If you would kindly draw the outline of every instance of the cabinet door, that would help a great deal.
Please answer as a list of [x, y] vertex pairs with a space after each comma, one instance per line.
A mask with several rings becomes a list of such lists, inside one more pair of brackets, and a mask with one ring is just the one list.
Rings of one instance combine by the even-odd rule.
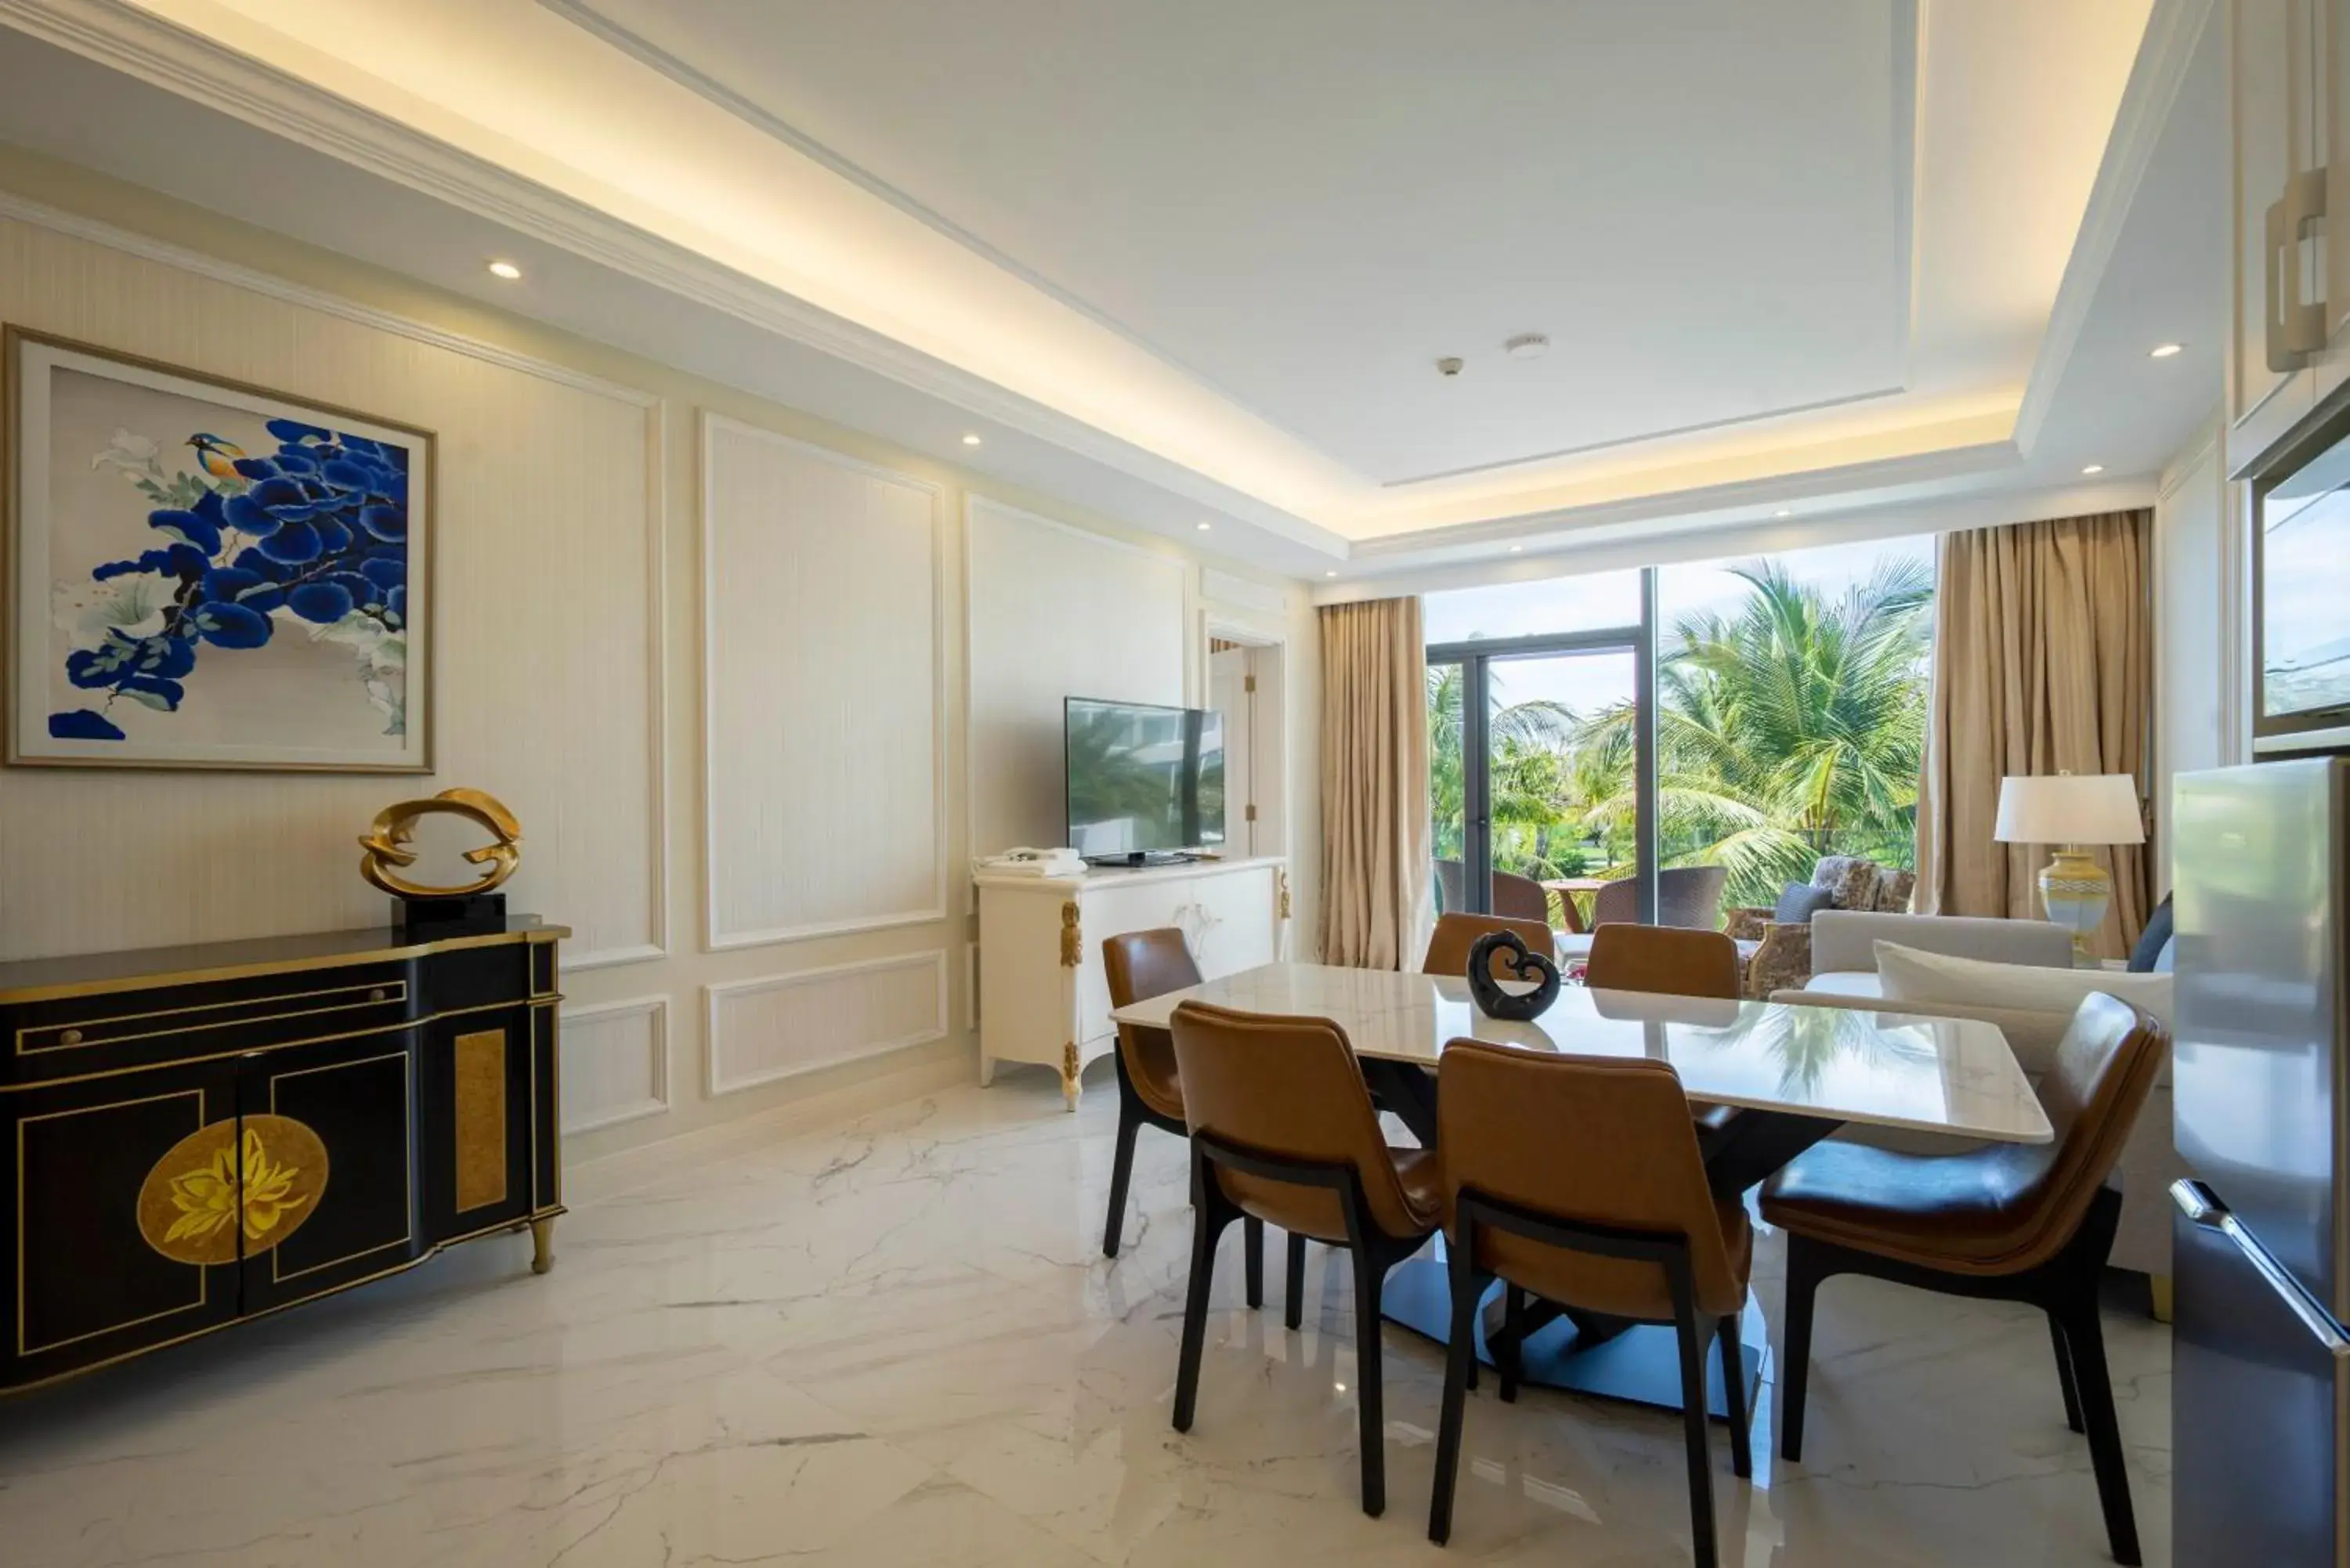
[[436, 1019], [425, 1031], [420, 1064], [420, 1160], [426, 1241], [435, 1244], [517, 1222], [533, 1212], [532, 1124], [534, 1058], [531, 1009], [526, 1003]]
[[2313, 245], [2294, 240], [2295, 194], [2308, 195], [2309, 186], [2294, 187], [2294, 175], [2320, 166], [2312, 112], [2314, 77], [2310, 7], [2332, 0], [2234, 0], [2230, 9], [2230, 113], [2233, 143], [2235, 319], [2230, 358], [2230, 467], [2239, 472], [2282, 436], [2312, 407], [2314, 379], [2304, 371], [2305, 354], [2287, 353], [2282, 330], [2294, 301], [2316, 298], [2325, 275], [2308, 270]]
[[244, 1311], [258, 1312], [336, 1289], [403, 1265], [422, 1252], [416, 1178], [417, 1131], [414, 1030], [400, 1030], [247, 1056], [239, 1089], [243, 1122], [239, 1155], [244, 1198]]
[[88, 1079], [5, 1097], [14, 1186], [0, 1221], [0, 1242], [15, 1277], [0, 1303], [0, 1386], [29, 1384], [183, 1338], [234, 1319], [241, 1310], [235, 1177], [237, 1068], [233, 1061]]
[[1108, 1038], [1116, 1030], [1107, 1017], [1110, 1005], [1100, 952], [1102, 940], [1112, 935], [1171, 927], [1181, 929], [1198, 962], [1201, 927], [1193, 908], [1194, 882], [1190, 877], [1148, 877], [1128, 883], [1113, 879], [1087, 886], [1082, 898], [1081, 930], [1085, 948], [1077, 971], [1078, 1042], [1083, 1044]]
[[2314, 361], [2313, 400], [2322, 400], [2350, 378], [2350, 0], [2309, 0], [2316, 58], [2313, 97], [2315, 144], [2324, 170], [2325, 213], [2322, 226], [2325, 346]]
[[1204, 977], [1213, 979], [1274, 961], [1275, 956], [1274, 884], [1271, 867], [1253, 867], [1246, 870], [1200, 877], [1192, 887], [1196, 923], [1202, 933], [1196, 945], [1196, 957]]

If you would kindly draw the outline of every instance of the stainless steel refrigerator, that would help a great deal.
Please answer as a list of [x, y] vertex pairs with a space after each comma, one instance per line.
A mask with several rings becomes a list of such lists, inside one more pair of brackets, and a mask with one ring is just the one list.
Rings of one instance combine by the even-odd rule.
[[2284, 761], [2178, 776], [2174, 784], [2176, 1030], [2173, 1080], [2177, 1149], [2195, 1175], [2175, 1185], [2174, 1547], [2177, 1568], [2350, 1568], [2350, 760]]

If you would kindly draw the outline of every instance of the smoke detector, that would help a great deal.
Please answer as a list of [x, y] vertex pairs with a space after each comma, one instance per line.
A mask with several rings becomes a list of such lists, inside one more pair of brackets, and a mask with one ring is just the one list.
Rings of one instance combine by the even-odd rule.
[[1538, 333], [1523, 333], [1507, 339], [1503, 346], [1504, 352], [1513, 358], [1528, 359], [1539, 358], [1546, 352], [1551, 342], [1545, 335]]
[[1458, 377], [1464, 368], [1464, 362], [1460, 357], [1446, 357], [1436, 360], [1436, 368], [1440, 375], [1449, 379]]

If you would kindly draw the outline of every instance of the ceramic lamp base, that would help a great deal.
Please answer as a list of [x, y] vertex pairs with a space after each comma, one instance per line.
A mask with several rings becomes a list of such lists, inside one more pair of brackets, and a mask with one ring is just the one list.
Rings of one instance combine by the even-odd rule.
[[2097, 865], [2088, 851], [2074, 846], [2057, 850], [2053, 860], [2039, 874], [2038, 884], [2048, 919], [2072, 931], [2075, 962], [2089, 959], [2089, 939], [2100, 927], [2111, 904], [2113, 886], [2110, 875]]

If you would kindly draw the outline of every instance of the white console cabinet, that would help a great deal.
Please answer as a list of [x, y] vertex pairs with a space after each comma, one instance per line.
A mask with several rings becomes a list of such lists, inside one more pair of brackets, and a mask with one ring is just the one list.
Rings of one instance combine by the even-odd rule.
[[1080, 877], [1045, 877], [979, 873], [981, 1082], [990, 1083], [998, 1062], [1033, 1063], [1057, 1070], [1069, 1109], [1076, 1109], [1083, 1065], [1114, 1049], [1115, 1036], [1101, 951], [1104, 938], [1128, 931], [1170, 927], [1182, 930], [1203, 978], [1214, 978], [1276, 961], [1282, 955], [1289, 909], [1286, 863], [1274, 857], [1127, 870], [1090, 870]]

